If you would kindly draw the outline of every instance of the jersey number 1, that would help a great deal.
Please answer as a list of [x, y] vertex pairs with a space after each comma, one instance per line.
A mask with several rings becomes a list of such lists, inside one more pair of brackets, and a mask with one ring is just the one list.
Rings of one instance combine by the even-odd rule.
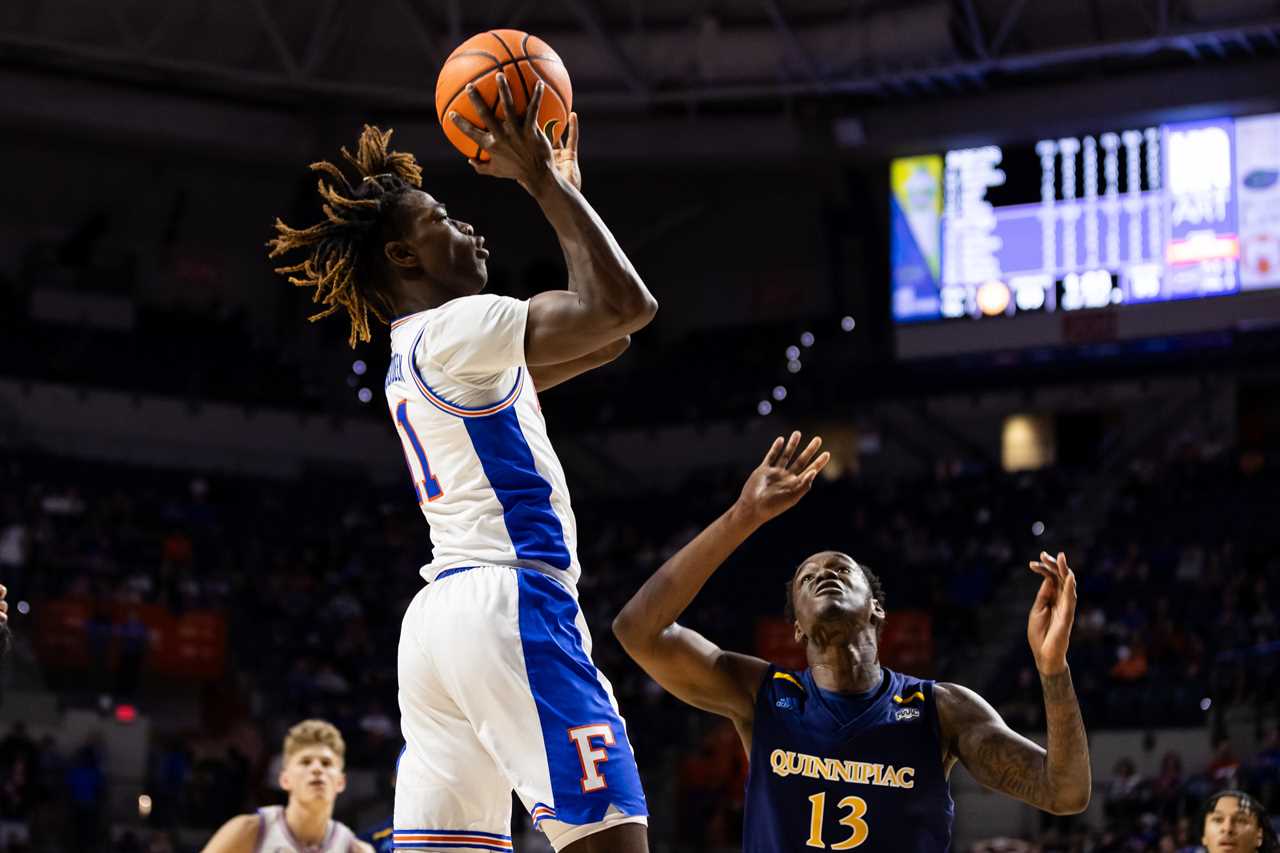
[[868, 806], [864, 799], [854, 796], [847, 796], [839, 801], [838, 808], [849, 809], [849, 813], [840, 819], [839, 823], [852, 829], [849, 837], [828, 847], [824, 844], [822, 836], [826, 795], [824, 791], [808, 797], [811, 804], [811, 815], [810, 834], [805, 845], [812, 848], [838, 850], [848, 850], [858, 847], [868, 839], [869, 827], [864, 819]]
[[427, 455], [419, 438], [413, 428], [408, 417], [407, 401], [401, 400], [395, 408], [395, 419], [417, 458], [424, 479], [418, 481], [411, 461], [409, 465], [415, 493], [419, 504], [436, 500], [445, 493], [431, 470]]

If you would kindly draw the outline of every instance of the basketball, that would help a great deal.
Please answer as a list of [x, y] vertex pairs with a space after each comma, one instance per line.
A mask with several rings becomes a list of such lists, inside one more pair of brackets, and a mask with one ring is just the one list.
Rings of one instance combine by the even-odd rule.
[[435, 102], [439, 121], [450, 143], [469, 158], [488, 160], [489, 156], [447, 117], [450, 111], [455, 111], [478, 127], [486, 128], [466, 92], [466, 85], [474, 83], [478, 92], [500, 120], [506, 112], [499, 98], [495, 72], [501, 70], [506, 76], [516, 109], [522, 116], [538, 80], [543, 80], [545, 88], [538, 116], [539, 125], [553, 142], [565, 131], [572, 107], [572, 90], [569, 76], [559, 56], [542, 39], [519, 30], [501, 29], [480, 33], [466, 40], [451, 53], [440, 71], [435, 92]]

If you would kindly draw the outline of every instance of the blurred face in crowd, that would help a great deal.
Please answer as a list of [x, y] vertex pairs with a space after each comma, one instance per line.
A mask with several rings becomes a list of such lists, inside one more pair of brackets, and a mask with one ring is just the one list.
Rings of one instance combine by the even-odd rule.
[[1224, 796], [1217, 800], [1212, 811], [1206, 814], [1202, 843], [1210, 853], [1252, 853], [1260, 847], [1263, 835], [1258, 815], [1243, 807], [1238, 797]]
[[329, 746], [321, 745], [303, 746], [291, 754], [286, 761], [279, 778], [280, 786], [288, 792], [291, 801], [299, 801], [305, 805], [326, 805], [331, 808], [338, 794], [345, 789], [346, 781], [342, 760]]
[[849, 556], [840, 552], [828, 551], [812, 555], [802, 564], [792, 582], [792, 594], [796, 623], [796, 638], [799, 643], [806, 636], [814, 636], [815, 629], [850, 628], [855, 630], [866, 625], [878, 626], [885, 619], [885, 611], [875, 598], [866, 577], [856, 562]]

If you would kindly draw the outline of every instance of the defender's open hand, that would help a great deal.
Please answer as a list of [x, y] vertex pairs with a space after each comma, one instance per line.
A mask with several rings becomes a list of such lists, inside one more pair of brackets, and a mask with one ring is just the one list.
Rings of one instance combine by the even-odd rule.
[[1075, 577], [1063, 553], [1059, 552], [1056, 558], [1043, 551], [1038, 560], [1030, 562], [1030, 569], [1042, 576], [1043, 580], [1028, 619], [1027, 636], [1039, 672], [1043, 675], [1053, 675], [1063, 672], [1067, 667], [1066, 655], [1075, 613], [1077, 598]]
[[800, 452], [801, 433], [796, 431], [785, 441], [781, 436], [774, 440], [761, 464], [751, 473], [736, 504], [754, 524], [760, 525], [795, 505], [810, 489], [814, 479], [830, 460], [830, 453], [824, 452], [817, 456], [822, 440], [816, 436]]

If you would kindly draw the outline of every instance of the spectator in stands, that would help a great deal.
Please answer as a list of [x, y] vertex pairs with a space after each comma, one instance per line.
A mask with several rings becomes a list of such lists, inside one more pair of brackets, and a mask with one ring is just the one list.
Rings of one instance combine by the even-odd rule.
[[1116, 762], [1111, 779], [1106, 783], [1104, 810], [1107, 819], [1127, 831], [1133, 829], [1146, 801], [1145, 781], [1138, 771], [1135, 763], [1131, 758], [1123, 757]]
[[102, 808], [104, 801], [106, 779], [101, 769], [97, 752], [92, 744], [85, 744], [77, 752], [67, 772], [66, 785], [71, 811], [71, 823], [74, 840], [78, 850], [92, 850], [101, 838]]
[[1233, 788], [1237, 781], [1241, 764], [1233, 751], [1230, 738], [1222, 737], [1215, 740], [1213, 753], [1207, 768], [1207, 773], [1215, 788]]

